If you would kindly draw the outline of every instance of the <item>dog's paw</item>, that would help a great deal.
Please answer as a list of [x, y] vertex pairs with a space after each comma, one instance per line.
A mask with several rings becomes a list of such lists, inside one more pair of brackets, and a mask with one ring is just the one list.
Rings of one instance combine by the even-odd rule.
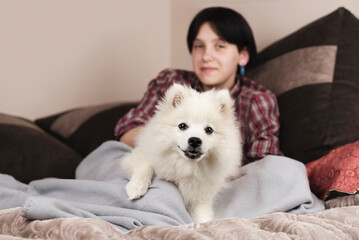
[[130, 181], [126, 186], [126, 192], [127, 194], [129, 199], [132, 200], [140, 198], [144, 195], [145, 195], [147, 191], [150, 184], [151, 183], [147, 183], [139, 181]]

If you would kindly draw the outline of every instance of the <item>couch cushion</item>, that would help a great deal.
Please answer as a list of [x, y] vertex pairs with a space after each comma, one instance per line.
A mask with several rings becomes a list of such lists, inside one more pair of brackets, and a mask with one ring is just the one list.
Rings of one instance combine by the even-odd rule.
[[106, 140], [114, 140], [114, 129], [117, 122], [120, 118], [132, 108], [137, 105], [134, 103], [112, 103], [110, 104], [104, 104], [73, 109], [35, 120], [35, 123], [43, 129], [78, 152], [84, 157]]
[[359, 139], [359, 24], [359, 20], [343, 7], [311, 23], [293, 33], [274, 43], [259, 53], [259, 66], [248, 72], [248, 76], [272, 90], [277, 95], [280, 111], [280, 147], [285, 155], [306, 163], [325, 155], [334, 148]]
[[50, 136], [30, 121], [25, 119], [5, 114], [0, 114], [0, 172], [11, 175], [21, 182], [27, 183], [32, 180], [48, 177], [67, 178], [74, 178], [76, 167], [82, 159], [80, 155], [61, 142]]

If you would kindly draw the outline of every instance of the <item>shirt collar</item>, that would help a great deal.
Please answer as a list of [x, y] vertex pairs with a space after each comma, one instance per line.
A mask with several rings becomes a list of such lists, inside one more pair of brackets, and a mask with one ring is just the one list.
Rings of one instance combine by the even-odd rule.
[[236, 78], [234, 86], [230, 89], [230, 95], [233, 97], [231, 98], [236, 98], [238, 95], [241, 89], [241, 83], [242, 77], [240, 75], [236, 75]]

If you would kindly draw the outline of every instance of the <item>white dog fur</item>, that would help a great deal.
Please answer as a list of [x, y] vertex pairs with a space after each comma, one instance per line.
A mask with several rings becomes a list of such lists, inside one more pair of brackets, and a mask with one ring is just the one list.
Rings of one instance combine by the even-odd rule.
[[158, 178], [175, 183], [180, 190], [187, 209], [194, 222], [205, 222], [214, 218], [212, 206], [216, 195], [225, 185], [227, 178], [235, 174], [235, 170], [241, 165], [242, 157], [242, 147], [238, 123], [234, 111], [234, 103], [229, 94], [228, 90], [212, 90], [200, 93], [190, 88], [175, 84], [167, 90], [164, 97], [157, 106], [156, 112], [141, 131], [137, 139], [137, 147], [122, 160], [122, 167], [131, 174], [131, 179], [125, 189], [130, 200], [139, 198], [146, 194], [154, 174]]

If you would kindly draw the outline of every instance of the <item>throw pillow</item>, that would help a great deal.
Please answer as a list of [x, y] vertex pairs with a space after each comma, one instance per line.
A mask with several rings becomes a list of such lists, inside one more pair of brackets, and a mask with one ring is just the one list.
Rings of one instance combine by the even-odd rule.
[[328, 154], [316, 160], [306, 164], [309, 181], [312, 192], [322, 199], [327, 200], [337, 197], [344, 194], [354, 194], [358, 193], [359, 187], [359, 141], [344, 145], [333, 150]]
[[120, 118], [132, 108], [137, 105], [134, 103], [114, 103], [112, 104], [105, 104], [94, 106], [89, 106], [70, 110], [36, 120], [35, 123], [43, 129], [78, 152], [84, 157], [104, 142], [108, 140], [114, 140], [114, 129], [117, 122]]
[[27, 183], [33, 180], [49, 177], [66, 178], [74, 178], [75, 174], [75, 169], [82, 159], [80, 155], [75, 152], [67, 146], [50, 136], [30, 121], [25, 119], [5, 114], [0, 114], [0, 172], [11, 175], [21, 182]]
[[259, 66], [248, 72], [248, 76], [270, 89], [277, 95], [280, 112], [280, 147], [283, 153], [287, 156], [307, 163], [325, 155], [334, 148], [359, 139], [359, 40], [359, 20], [343, 7], [307, 25], [286, 37], [274, 43], [259, 54]]

